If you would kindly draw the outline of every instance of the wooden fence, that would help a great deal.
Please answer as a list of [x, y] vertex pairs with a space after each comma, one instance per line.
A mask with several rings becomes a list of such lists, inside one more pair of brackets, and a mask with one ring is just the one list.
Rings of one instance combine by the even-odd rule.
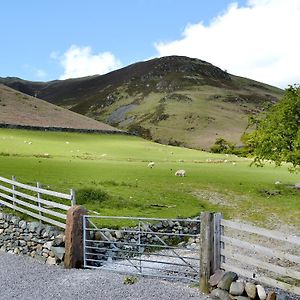
[[233, 271], [240, 275], [248, 278], [252, 278], [268, 286], [276, 287], [300, 295], [300, 236], [285, 234], [281, 232], [268, 230], [261, 228], [241, 223], [221, 219], [221, 260], [220, 267], [228, 271]]
[[[14, 176], [13, 176], [11, 180], [0, 176], [0, 204], [1, 204], [14, 210], [28, 215], [39, 220], [65, 229], [66, 227], [65, 221], [67, 217], [66, 211], [68, 211], [70, 207], [75, 205], [75, 194], [74, 190], [70, 190], [70, 195], [41, 188], [40, 182], [35, 186], [33, 186], [18, 182]], [[43, 195], [50, 196], [59, 199], [59, 202], [45, 199]], [[63, 204], [61, 199], [68, 200], [70, 205]]]

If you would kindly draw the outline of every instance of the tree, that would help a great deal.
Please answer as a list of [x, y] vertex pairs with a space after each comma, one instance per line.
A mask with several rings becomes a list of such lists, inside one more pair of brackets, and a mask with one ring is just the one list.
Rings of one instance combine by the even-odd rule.
[[216, 153], [232, 153], [232, 152], [234, 149], [235, 145], [229, 142], [223, 138], [222, 137], [218, 137], [220, 138], [217, 138], [214, 145], [210, 148], [211, 152]]
[[274, 105], [266, 115], [260, 120], [256, 120], [257, 127], [255, 131], [248, 136], [248, 144], [253, 147], [255, 158], [255, 163], [262, 166], [265, 160], [273, 160], [278, 166], [285, 162], [293, 164], [291, 170], [300, 170], [300, 85], [294, 85], [286, 89], [284, 97], [278, 104]]

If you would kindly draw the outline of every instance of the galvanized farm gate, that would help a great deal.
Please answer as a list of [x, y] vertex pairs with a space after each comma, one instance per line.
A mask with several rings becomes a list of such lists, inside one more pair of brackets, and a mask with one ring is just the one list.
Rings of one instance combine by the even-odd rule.
[[[190, 281], [199, 281], [199, 245], [200, 223], [200, 219], [172, 219], [150, 218], [106, 216], [94, 216], [84, 215], [83, 220], [84, 246], [84, 267], [89, 268], [99, 268], [127, 274], [148, 276]], [[108, 229], [125, 222], [134, 225], [120, 229]]]

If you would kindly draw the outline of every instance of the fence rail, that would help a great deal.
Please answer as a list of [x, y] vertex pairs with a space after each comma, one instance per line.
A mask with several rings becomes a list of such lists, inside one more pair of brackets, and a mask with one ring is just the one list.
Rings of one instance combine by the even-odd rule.
[[[241, 223], [221, 219], [221, 225], [224, 229], [221, 238], [221, 254], [222, 258], [221, 263], [221, 268], [236, 272], [241, 275], [246, 277], [253, 278], [265, 284], [283, 289], [291, 292], [300, 295], [300, 288], [299, 284], [300, 276], [300, 255], [299, 251], [300, 237], [283, 233], [278, 231], [273, 231]], [[283, 250], [277, 250], [278, 244], [282, 244], [281, 248], [286, 248]], [[235, 232], [235, 237], [232, 237], [232, 232]], [[272, 247], [266, 247], [271, 243]], [[264, 245], [259, 244], [264, 241]]]
[[[0, 204], [1, 204], [14, 210], [28, 215], [39, 220], [65, 229], [66, 212], [70, 207], [75, 205], [76, 203], [74, 190], [70, 190], [70, 194], [62, 193], [41, 188], [40, 182], [37, 186], [33, 186], [26, 184], [17, 181], [14, 175], [11, 180], [0, 176]], [[51, 196], [56, 198], [70, 201], [70, 206], [59, 202], [43, 199], [43, 195]]]

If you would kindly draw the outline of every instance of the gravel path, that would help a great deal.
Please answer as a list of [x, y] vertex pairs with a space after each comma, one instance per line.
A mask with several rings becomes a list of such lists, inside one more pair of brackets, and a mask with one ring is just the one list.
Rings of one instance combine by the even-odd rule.
[[60, 267], [44, 265], [28, 257], [24, 257], [0, 252], [0, 296], [1, 300], [12, 299], [33, 300], [62, 299], [67, 300], [86, 299], [84, 300], [95, 299], [116, 300], [120, 299], [124, 300], [128, 299], [132, 300], [141, 299], [170, 299], [174, 300], [191, 299], [196, 299], [203, 300], [212, 298], [201, 294], [197, 289], [191, 287], [186, 284], [169, 282], [157, 279], [145, 278], [139, 278], [135, 284], [131, 285], [126, 285], [123, 283], [125, 276], [115, 273], [102, 270], [66, 270]]

